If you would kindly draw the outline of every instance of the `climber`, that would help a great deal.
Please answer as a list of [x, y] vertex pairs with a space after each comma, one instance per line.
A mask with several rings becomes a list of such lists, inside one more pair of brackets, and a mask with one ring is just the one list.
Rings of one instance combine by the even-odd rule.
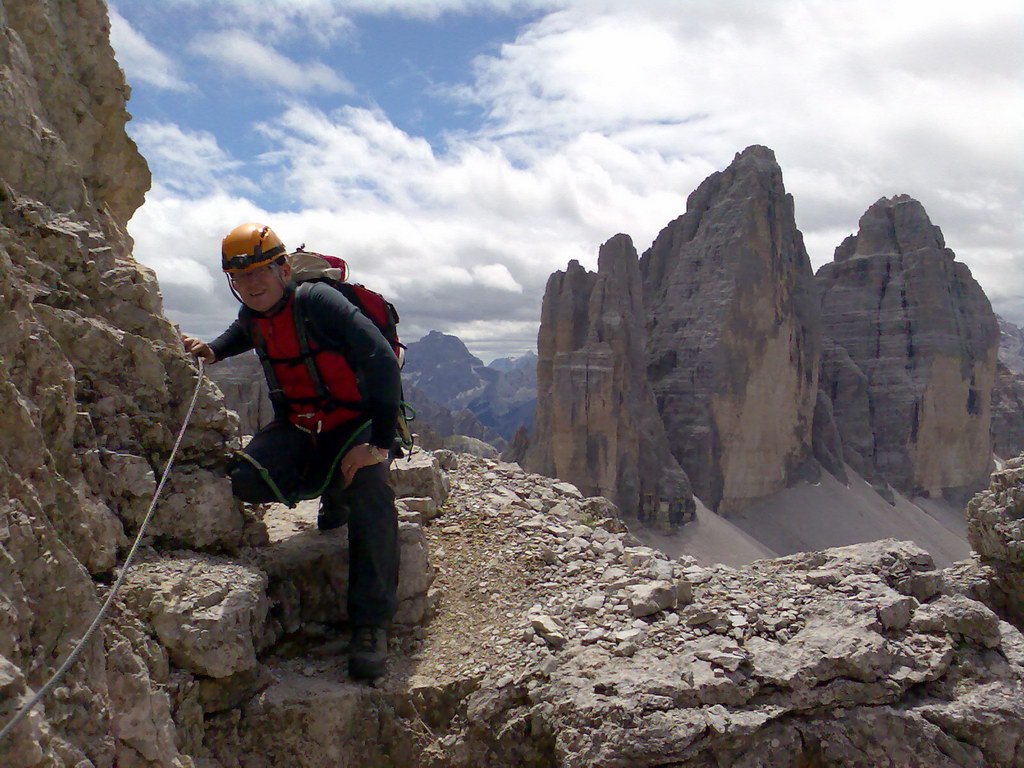
[[401, 389], [398, 360], [377, 326], [332, 286], [322, 283], [304, 284], [300, 307], [287, 253], [279, 237], [266, 225], [251, 223], [237, 226], [222, 241], [222, 266], [234, 294], [242, 304], [238, 316], [224, 333], [209, 343], [181, 334], [186, 350], [210, 363], [256, 348], [270, 387], [275, 419], [256, 434], [228, 468], [234, 494], [244, 502], [263, 503], [322, 491], [318, 528], [324, 532], [347, 524], [350, 548], [348, 614], [352, 630], [349, 670], [352, 678], [372, 680], [385, 673], [388, 629], [397, 605], [399, 561], [397, 513], [388, 474]]

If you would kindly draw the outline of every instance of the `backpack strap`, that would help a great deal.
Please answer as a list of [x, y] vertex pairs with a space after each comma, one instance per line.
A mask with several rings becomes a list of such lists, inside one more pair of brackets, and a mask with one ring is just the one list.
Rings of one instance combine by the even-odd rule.
[[[360, 400], [341, 400], [332, 396], [329, 390], [325, 384], [315, 361], [316, 350], [312, 349], [309, 342], [309, 319], [306, 311], [307, 295], [312, 288], [313, 282], [302, 282], [297, 285], [294, 296], [293, 319], [297, 340], [300, 351], [299, 359], [303, 360], [316, 389], [317, 397], [315, 401], [326, 405], [325, 410], [332, 410], [339, 407], [343, 407], [350, 410], [361, 411], [366, 410], [366, 404]], [[347, 357], [346, 352], [340, 352], [343, 356]]]
[[317, 395], [320, 400], [329, 402], [331, 398], [330, 393], [323, 381], [314, 359], [309, 342], [305, 305], [307, 301], [306, 297], [310, 287], [308, 283], [299, 283], [296, 288], [294, 296], [293, 317], [294, 326], [301, 357], [304, 361], [309, 375], [315, 386]]
[[257, 323], [249, 321], [248, 325], [250, 333], [269, 388], [269, 398], [275, 410], [286, 405], [287, 399], [279, 383], [270, 360], [265, 339]]

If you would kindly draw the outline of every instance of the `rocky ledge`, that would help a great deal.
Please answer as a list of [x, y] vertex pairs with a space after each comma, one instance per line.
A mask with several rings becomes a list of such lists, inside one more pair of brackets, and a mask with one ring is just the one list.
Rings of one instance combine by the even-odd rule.
[[263, 658], [272, 682], [244, 704], [207, 716], [194, 752], [198, 765], [213, 766], [709, 766], [1024, 766], [1024, 640], [1018, 630], [965, 591], [952, 573], [935, 570], [930, 555], [912, 544], [890, 540], [757, 562], [743, 568], [705, 567], [692, 558], [669, 559], [627, 534], [608, 500], [584, 497], [571, 485], [524, 472], [516, 465], [438, 451], [453, 492], [434, 517], [424, 499], [404, 503], [406, 521], [421, 520], [436, 575], [430, 590], [428, 621], [395, 633], [390, 671], [375, 689], [346, 681], [344, 643], [329, 632], [308, 632], [302, 643], [278, 646]]

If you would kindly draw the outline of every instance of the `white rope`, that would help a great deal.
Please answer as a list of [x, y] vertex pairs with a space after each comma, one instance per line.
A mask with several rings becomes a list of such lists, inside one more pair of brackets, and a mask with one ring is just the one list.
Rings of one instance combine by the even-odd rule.
[[77, 659], [83, 649], [99, 626], [112, 603], [129, 569], [155, 508], [157, 500], [170, 473], [171, 467], [187, 426], [194, 412], [203, 379], [204, 363], [203, 358], [197, 358], [199, 369], [196, 387], [182, 425], [148, 509], [134, 542], [126, 558], [119, 575], [100, 610], [80, 641], [50, 679], [18, 712], [13, 718], [0, 732], [0, 741], [32, 710], [55, 685]]

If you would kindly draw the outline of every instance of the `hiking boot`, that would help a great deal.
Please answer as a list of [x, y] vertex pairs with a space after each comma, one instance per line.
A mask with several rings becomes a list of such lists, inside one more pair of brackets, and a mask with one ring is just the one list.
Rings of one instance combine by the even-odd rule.
[[325, 497], [321, 502], [318, 514], [317, 523], [318, 530], [323, 531], [333, 530], [341, 527], [347, 524], [349, 517], [349, 511], [348, 507], [342, 504], [330, 503]]
[[353, 628], [350, 648], [349, 665], [349, 673], [352, 678], [371, 681], [383, 675], [385, 671], [388, 643], [387, 630], [381, 627], [367, 626], [361, 626]]

